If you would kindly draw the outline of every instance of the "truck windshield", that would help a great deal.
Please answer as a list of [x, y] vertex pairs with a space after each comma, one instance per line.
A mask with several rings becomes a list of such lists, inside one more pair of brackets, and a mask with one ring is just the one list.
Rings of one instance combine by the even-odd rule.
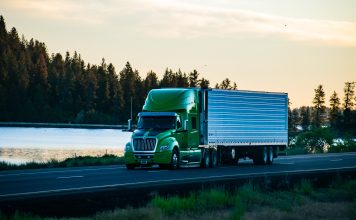
[[137, 128], [140, 129], [150, 129], [154, 128], [159, 129], [175, 129], [176, 127], [176, 117], [169, 116], [169, 117], [159, 116], [161, 117], [151, 116], [145, 116], [139, 118]]

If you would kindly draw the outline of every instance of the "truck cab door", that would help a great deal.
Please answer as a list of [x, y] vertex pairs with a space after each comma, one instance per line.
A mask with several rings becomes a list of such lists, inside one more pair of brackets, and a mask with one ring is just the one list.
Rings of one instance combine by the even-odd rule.
[[188, 136], [188, 146], [190, 154], [189, 157], [189, 162], [200, 162], [201, 153], [199, 147], [198, 149], [199, 141], [199, 128], [197, 114], [191, 114], [189, 115]]

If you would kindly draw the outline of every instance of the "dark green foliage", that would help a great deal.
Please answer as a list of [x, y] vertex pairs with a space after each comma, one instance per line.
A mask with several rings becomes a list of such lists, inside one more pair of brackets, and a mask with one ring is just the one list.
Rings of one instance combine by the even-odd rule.
[[223, 80], [220, 84], [216, 84], [215, 87], [217, 89], [222, 89], [233, 90], [237, 90], [237, 86], [236, 82], [232, 83], [230, 80], [230, 79], [227, 78]]
[[345, 82], [344, 93], [344, 101], [343, 105], [344, 109], [343, 114], [343, 127], [347, 130], [353, 129], [354, 132], [356, 129], [356, 114], [354, 110], [353, 112], [354, 100], [354, 95], [355, 91], [354, 90], [355, 86], [355, 82]]
[[320, 85], [314, 90], [315, 92], [315, 96], [313, 100], [314, 109], [313, 120], [313, 126], [317, 128], [321, 127], [323, 124], [325, 117], [324, 112], [325, 114], [325, 93], [322, 85]]
[[330, 98], [330, 108], [329, 119], [330, 125], [332, 128], [336, 128], [340, 127], [341, 112], [340, 111], [340, 100], [336, 92], [334, 91]]
[[23, 36], [21, 40], [15, 28], [8, 32], [3, 17], [0, 17], [0, 121], [25, 122], [87, 123], [113, 124], [126, 123], [131, 116], [131, 97], [132, 99], [132, 111], [134, 119], [141, 109], [148, 92], [152, 89], [163, 87], [199, 87], [208, 88], [210, 82], [205, 79], [199, 80], [199, 73], [195, 70], [188, 75], [180, 70], [176, 73], [167, 68], [162, 80], [160, 81], [155, 73], [150, 70], [145, 79], [141, 79], [139, 72], [131, 67], [131, 63], [127, 62], [124, 68], [117, 74], [114, 66], [103, 59], [100, 65], [86, 64], [79, 54], [75, 51], [72, 57], [68, 51], [64, 57], [59, 53], [49, 56], [45, 44], [33, 39], [27, 41]]
[[305, 148], [309, 151], [307, 152], [316, 153], [321, 153], [326, 151], [328, 149], [324, 149], [327, 147], [332, 145], [333, 143], [334, 136], [330, 129], [326, 128], [318, 128], [313, 130], [304, 132], [298, 135], [296, 140], [295, 147], [300, 148]]
[[332, 145], [328, 150], [328, 152], [334, 153], [345, 152], [356, 152], [356, 140], [353, 139], [351, 135], [346, 135], [344, 139], [341, 139], [337, 142]]
[[311, 107], [307, 106], [302, 106], [300, 109], [300, 124], [303, 130], [306, 131], [304, 130], [309, 130], [311, 123]]

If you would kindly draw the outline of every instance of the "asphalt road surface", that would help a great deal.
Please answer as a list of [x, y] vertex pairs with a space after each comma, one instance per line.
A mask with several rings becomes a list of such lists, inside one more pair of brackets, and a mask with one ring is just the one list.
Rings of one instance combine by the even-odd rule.
[[225, 166], [211, 169], [195, 168], [185, 168], [177, 170], [161, 170], [157, 168], [141, 168], [133, 170], [128, 170], [123, 166], [104, 166], [90, 167], [68, 168], [59, 168], [30, 170], [4, 171], [0, 171], [0, 201], [19, 198], [28, 197], [44, 196], [60, 194], [67, 194], [81, 192], [94, 192], [98, 190], [113, 189], [120, 189], [120, 187], [131, 187], [131, 188], [156, 184], [166, 184], [213, 180], [217, 180], [223, 178], [240, 178], [259, 175], [264, 175], [306, 173], [330, 170], [356, 170], [356, 153], [342, 153], [338, 154], [303, 155], [297, 156], [281, 156], [275, 160], [273, 165], [265, 166], [257, 166], [253, 165], [252, 160], [240, 160], [238, 166]]

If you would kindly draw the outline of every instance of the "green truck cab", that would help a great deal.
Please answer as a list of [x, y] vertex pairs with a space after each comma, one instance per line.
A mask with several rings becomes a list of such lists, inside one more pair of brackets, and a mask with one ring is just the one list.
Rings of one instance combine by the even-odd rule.
[[198, 147], [199, 143], [199, 130], [198, 126], [199, 116], [198, 112], [199, 102], [198, 93], [200, 89], [155, 89], [150, 91], [143, 107], [143, 111], [138, 116], [137, 129], [133, 131], [132, 137], [130, 142], [126, 144], [124, 157], [127, 168], [132, 169], [138, 166], [149, 166], [157, 164], [162, 168], [170, 168], [174, 169], [189, 163], [191, 166], [195, 164], [199, 166], [201, 159], [201, 151]]
[[278, 155], [277, 151], [285, 149], [288, 143], [288, 94], [284, 93], [250, 91], [244, 90], [230, 90], [187, 88], [172, 88], [170, 89], [154, 89], [149, 92], [142, 110], [138, 115], [137, 129], [133, 131], [131, 141], [126, 144], [124, 158], [127, 169], [146, 166], [158, 165], [162, 168], [195, 167], [214, 167], [220, 164], [237, 164], [240, 158], [251, 158], [256, 165], [270, 165]]

